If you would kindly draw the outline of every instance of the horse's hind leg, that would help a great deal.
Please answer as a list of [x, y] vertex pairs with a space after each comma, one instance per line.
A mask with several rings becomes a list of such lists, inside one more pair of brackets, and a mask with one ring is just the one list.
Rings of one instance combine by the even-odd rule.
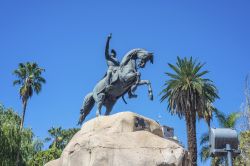
[[101, 109], [103, 105], [105, 98], [105, 94], [104, 93], [100, 93], [99, 95], [98, 93], [96, 104], [97, 102], [97, 108], [96, 115], [97, 117], [101, 115]]
[[113, 107], [116, 102], [117, 101], [108, 101], [108, 103], [106, 103], [106, 110], [105, 115], [109, 115], [112, 110]]

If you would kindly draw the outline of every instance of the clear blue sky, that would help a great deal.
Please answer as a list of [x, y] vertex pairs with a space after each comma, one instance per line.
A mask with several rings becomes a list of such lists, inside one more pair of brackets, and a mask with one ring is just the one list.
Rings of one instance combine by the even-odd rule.
[[[0, 8], [0, 101], [7, 107], [12, 107], [21, 114], [21, 103], [18, 93], [18, 87], [13, 87], [12, 82], [15, 77], [11, 74], [19, 62], [34, 61], [47, 70], [44, 76], [48, 82], [38, 96], [34, 95], [28, 105], [25, 126], [32, 128], [38, 137], [43, 138], [47, 136], [47, 130], [52, 126], [60, 126], [64, 128], [75, 127], [78, 119], [80, 106], [84, 97], [103, 76], [107, 68], [104, 57], [104, 50], [106, 37], [110, 32], [114, 33], [110, 46], [116, 49], [120, 60], [127, 51], [133, 48], [141, 47], [155, 52], [155, 64], [146, 66], [142, 73], [142, 79], [151, 79], [155, 97], [155, 101], [150, 101], [147, 97], [147, 87], [142, 87], [137, 90], [139, 97], [135, 100], [128, 100], [127, 106], [121, 101], [117, 103], [112, 113], [129, 110], [157, 120], [166, 125], [173, 126], [176, 134], [182, 142], [186, 145], [186, 132], [184, 120], [171, 115], [166, 111], [167, 103], [159, 103], [159, 94], [166, 79], [164, 72], [169, 71], [167, 63], [174, 63], [177, 56], [192, 56], [206, 63], [205, 69], [211, 71], [207, 76], [214, 81], [219, 90], [220, 99], [215, 104], [219, 109], [227, 113], [238, 110], [244, 98], [243, 91], [245, 77], [250, 70], [250, 48], [250, 2], [246, 0], [238, 1], [221, 0], [207, 1], [139, 0], [114, 1], [72, 1], [52, 0], [32, 1], [0, 1]], [[201, 120], [197, 126], [198, 137], [208, 129]], [[95, 109], [88, 118], [94, 118]], [[218, 125], [214, 121], [213, 126]], [[163, 118], [158, 118], [159, 114]]]

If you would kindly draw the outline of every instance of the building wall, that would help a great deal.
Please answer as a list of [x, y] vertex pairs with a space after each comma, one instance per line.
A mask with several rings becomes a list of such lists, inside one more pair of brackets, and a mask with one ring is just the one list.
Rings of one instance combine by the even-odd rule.
[[164, 125], [163, 127], [162, 125], [162, 129], [164, 137], [165, 138], [173, 138], [174, 136], [174, 129], [170, 127]]

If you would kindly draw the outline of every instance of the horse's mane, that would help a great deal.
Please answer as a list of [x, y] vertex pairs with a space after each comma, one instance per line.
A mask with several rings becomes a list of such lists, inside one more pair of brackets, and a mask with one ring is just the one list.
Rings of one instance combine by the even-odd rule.
[[123, 58], [120, 65], [126, 65], [123, 63], [127, 63], [127, 60], [131, 58], [134, 54], [137, 54], [137, 52], [146, 50], [141, 48], [136, 48], [134, 49], [133, 49], [126, 53]]

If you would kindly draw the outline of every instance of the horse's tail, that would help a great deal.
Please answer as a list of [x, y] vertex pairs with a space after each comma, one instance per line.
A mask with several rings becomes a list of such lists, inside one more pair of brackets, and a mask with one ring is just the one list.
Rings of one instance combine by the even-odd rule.
[[79, 118], [78, 125], [81, 125], [85, 119], [88, 114], [89, 114], [95, 103], [95, 101], [93, 97], [93, 93], [91, 92], [92, 93], [87, 94], [84, 99], [84, 101], [82, 107], [80, 111], [80, 116]]

